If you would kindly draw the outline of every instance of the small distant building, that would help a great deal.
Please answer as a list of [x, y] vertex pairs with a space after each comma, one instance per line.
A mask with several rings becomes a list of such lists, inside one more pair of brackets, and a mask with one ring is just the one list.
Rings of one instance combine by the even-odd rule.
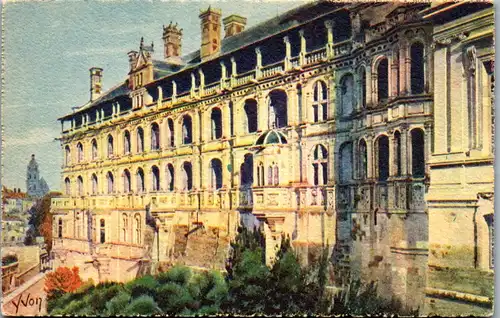
[[28, 165], [27, 170], [27, 179], [26, 177], [27, 192], [28, 196], [36, 198], [40, 198], [50, 191], [49, 187], [43, 177], [40, 178], [39, 167], [38, 169], [38, 164], [35, 159], [35, 155], [32, 153], [31, 159]]
[[10, 189], [4, 186], [2, 189], [2, 211], [4, 215], [11, 216], [15, 216], [20, 218], [26, 222], [29, 218], [29, 209], [33, 206], [34, 200], [19, 188]]
[[6, 246], [7, 245], [22, 245], [26, 236], [27, 224], [21, 217], [14, 215], [3, 215], [2, 220], [2, 245]]

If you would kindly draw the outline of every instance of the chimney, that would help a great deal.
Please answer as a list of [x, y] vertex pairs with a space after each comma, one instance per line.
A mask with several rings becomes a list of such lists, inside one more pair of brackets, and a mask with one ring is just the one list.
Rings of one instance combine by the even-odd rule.
[[245, 28], [248, 19], [238, 15], [231, 15], [223, 19], [224, 28], [225, 32], [225, 38], [235, 35], [243, 31]]
[[212, 9], [210, 5], [207, 10], [200, 13], [199, 17], [201, 20], [201, 42], [200, 57], [202, 61], [206, 60], [217, 55], [220, 51], [221, 41], [221, 30], [220, 24], [221, 10], [217, 9]]
[[129, 53], [128, 51], [129, 62], [129, 66], [130, 70], [128, 71], [132, 71], [135, 66], [135, 65], [137, 61], [138, 56], [138, 52], [136, 51], [130, 51]]
[[163, 34], [162, 38], [164, 42], [164, 58], [167, 63], [176, 64], [182, 64], [181, 56], [182, 40], [182, 31], [184, 30], [177, 28], [178, 24], [172, 25], [172, 21], [167, 27], [163, 26]]
[[90, 101], [93, 101], [97, 99], [101, 94], [102, 84], [101, 79], [102, 81], [102, 76], [103, 68], [93, 67], [91, 68], [90, 69]]

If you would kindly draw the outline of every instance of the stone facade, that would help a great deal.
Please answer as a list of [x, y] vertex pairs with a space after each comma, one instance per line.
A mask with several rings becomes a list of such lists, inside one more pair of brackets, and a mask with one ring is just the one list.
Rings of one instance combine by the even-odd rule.
[[[348, 272], [366, 280], [378, 280], [381, 294], [398, 296], [410, 307], [440, 312], [431, 294], [439, 289], [480, 295], [453, 285], [449, 278], [447, 288], [432, 283], [437, 268], [488, 270], [490, 229], [493, 193], [491, 72], [482, 68], [492, 64], [492, 10], [490, 4], [345, 4], [322, 1], [300, 7], [240, 33], [229, 33], [221, 40], [220, 11], [211, 8], [201, 13], [202, 51], [179, 57], [181, 30], [175, 26], [163, 27], [166, 52], [164, 61], [153, 60], [153, 47], [140, 44], [139, 51], [130, 51], [128, 79], [60, 119], [63, 129], [61, 141], [65, 157], [61, 181], [66, 195], [53, 200], [55, 265], [75, 263], [85, 267], [84, 274], [102, 279], [128, 280], [155, 262], [182, 263], [192, 266], [222, 268], [231, 241], [239, 224], [262, 227], [266, 235], [266, 257], [271, 263], [281, 235], [288, 235], [304, 263], [313, 262], [323, 247], [331, 246], [333, 264], [341, 275]], [[475, 69], [474, 85], [468, 83], [462, 64]], [[472, 101], [474, 112], [467, 112], [467, 92], [475, 92]], [[464, 129], [464, 123], [483, 118], [480, 124]], [[124, 271], [104, 271], [103, 268], [128, 268]], [[471, 259], [453, 256], [465, 252]], [[455, 48], [446, 44], [450, 37]], [[207, 45], [216, 38], [218, 45]]]

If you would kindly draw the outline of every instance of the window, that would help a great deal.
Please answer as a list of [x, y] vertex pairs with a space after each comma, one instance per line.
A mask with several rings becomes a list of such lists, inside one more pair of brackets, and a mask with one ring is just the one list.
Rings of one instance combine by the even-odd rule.
[[425, 151], [424, 132], [419, 128], [411, 130], [412, 148], [412, 174], [414, 178], [423, 178], [425, 175]]
[[71, 151], [69, 146], [66, 146], [65, 149], [65, 162], [66, 166], [69, 166], [71, 163]]
[[416, 42], [411, 45], [410, 49], [411, 67], [410, 73], [411, 77], [411, 94], [420, 94], [424, 93], [425, 78], [424, 75], [424, 48], [423, 44], [419, 42]]
[[83, 180], [82, 176], [78, 176], [77, 181], [77, 192], [79, 196], [83, 196], [84, 192]]
[[275, 186], [279, 185], [279, 168], [277, 164], [274, 164], [273, 169], [273, 183]]
[[264, 167], [262, 161], [257, 168], [257, 178], [258, 186], [263, 186], [265, 185], [264, 172]]
[[314, 158], [313, 162], [314, 176], [314, 185], [327, 185], [328, 174], [327, 173], [328, 153], [326, 149], [323, 145], [317, 145], [314, 149], [314, 154], [313, 152]]
[[172, 164], [168, 164], [166, 168], [166, 178], [169, 192], [170, 191], [174, 191], [174, 183], [175, 177], [174, 172], [174, 168]]
[[83, 162], [84, 158], [84, 154], [83, 147], [82, 143], [78, 143], [77, 146], [78, 163], [79, 163]]
[[92, 194], [94, 194], [94, 195], [98, 193], [98, 179], [96, 175], [97, 174], [93, 174], [91, 178], [92, 186]]
[[298, 111], [298, 115], [299, 123], [301, 123], [303, 122], [302, 113], [302, 102], [303, 104], [302, 97], [303, 95], [302, 90], [302, 86], [299, 84], [298, 83], [296, 87], [297, 91], [297, 97]]
[[268, 185], [272, 185], [273, 179], [273, 171], [272, 166], [269, 166], [268, 168], [267, 183]]
[[108, 135], [107, 142], [107, 154], [108, 158], [112, 157], [114, 153], [114, 148], [113, 139], [112, 135]]
[[189, 115], [185, 115], [183, 118], [182, 123], [183, 143], [184, 144], [191, 144], [193, 139], [192, 136], [192, 121], [190, 116]]
[[123, 242], [127, 242], [127, 240], [128, 234], [127, 236], [128, 230], [128, 218], [126, 214], [122, 214], [122, 229], [121, 238]]
[[402, 171], [401, 152], [401, 135], [399, 131], [394, 132], [394, 148], [395, 160], [396, 176], [401, 176]]
[[58, 221], [58, 238], [62, 238], [63, 234], [63, 223], [62, 218], [59, 218]]
[[69, 196], [70, 194], [71, 196], [71, 183], [69, 178], [65, 178], [65, 194]]
[[136, 175], [137, 187], [137, 192], [140, 192], [138, 193], [145, 191], [144, 177], [144, 173], [142, 169], [143, 168], [138, 168]]
[[193, 184], [192, 168], [191, 163], [187, 162], [184, 162], [182, 168], [183, 166], [183, 190], [192, 190]]
[[141, 218], [139, 214], [136, 214], [134, 218], [134, 243], [139, 244], [141, 244]]
[[269, 127], [270, 129], [286, 127], [288, 125], [287, 118], [287, 96], [285, 92], [281, 90], [273, 90], [269, 95]]
[[106, 239], [105, 230], [105, 221], [104, 219], [100, 219], [100, 244], [105, 243]]
[[360, 67], [358, 72], [359, 76], [359, 80], [360, 100], [360, 105], [362, 109], [366, 108], [366, 71], [365, 67]]
[[389, 176], [389, 145], [388, 137], [384, 135], [380, 136], [377, 140], [377, 145], [378, 153], [377, 151], [378, 159], [378, 180], [381, 181], [387, 181], [387, 180]]
[[359, 143], [359, 176], [361, 180], [363, 180], [367, 178], [367, 166], [368, 168], [367, 161], [367, 147], [366, 142], [363, 138]]
[[93, 138], [91, 143], [92, 145], [92, 151], [91, 155], [93, 161], [94, 160], [98, 158], [98, 150], [97, 141], [94, 139]]
[[340, 83], [340, 110], [339, 112], [341, 116], [347, 116], [353, 113], [355, 100], [354, 99], [354, 78], [352, 74], [346, 74], [341, 78]]
[[230, 122], [230, 135], [233, 136], [234, 136], [234, 109], [232, 100], [229, 104]]
[[246, 116], [247, 132], [250, 133], [256, 132], [258, 130], [257, 107], [257, 102], [253, 99], [250, 99], [246, 100], [244, 105], [244, 109]]
[[495, 243], [495, 239], [494, 234], [495, 236], [494, 219], [494, 214], [493, 213], [484, 215], [484, 217], [488, 227], [488, 231], [489, 247], [489, 266], [492, 270], [494, 267], [494, 255]]
[[313, 108], [313, 118], [314, 122], [319, 122], [323, 121], [327, 119], [328, 94], [328, 93], [326, 84], [322, 81], [317, 81], [314, 87]]
[[351, 181], [353, 176], [353, 167], [352, 148], [352, 144], [351, 142], [347, 142], [343, 144], [342, 144], [340, 148], [340, 169], [339, 173], [340, 177], [340, 182], [342, 183], [346, 183]]
[[223, 181], [222, 176], [222, 164], [220, 160], [218, 159], [212, 159], [210, 164], [211, 172], [211, 188], [215, 190], [222, 188]]
[[151, 148], [152, 150], [156, 150], [160, 149], [160, 131], [159, 126], [157, 123], [153, 123], [151, 126]]
[[170, 147], [174, 147], [175, 145], [175, 140], [174, 127], [174, 123], [172, 119], [170, 117], [167, 121], [169, 136], [169, 145]]
[[112, 173], [110, 172], [108, 172], [107, 175], [107, 193], [111, 194], [112, 193], [114, 192], [114, 178]]
[[144, 132], [142, 128], [140, 126], [137, 130], [137, 152], [140, 153], [144, 152]]
[[129, 131], [125, 131], [124, 134], [124, 154], [129, 154], [131, 152], [131, 148], [130, 135]]
[[218, 108], [213, 108], [211, 114], [211, 138], [212, 140], [216, 139], [220, 139], [222, 136], [222, 114], [220, 109]]
[[240, 176], [241, 186], [244, 187], [251, 187], [253, 183], [253, 155], [251, 154], [245, 154], [244, 158], [244, 162], [242, 164], [240, 168]]
[[379, 62], [377, 68], [377, 90], [378, 102], [382, 102], [388, 99], [388, 94], [388, 62], [387, 58], [382, 58]]
[[130, 173], [126, 168], [123, 173], [123, 177], [124, 193], [128, 193], [131, 192], [131, 177]]
[[151, 171], [152, 177], [152, 190], [155, 191], [159, 191], [160, 189], [160, 174], [159, 169], [157, 166], [153, 166]]

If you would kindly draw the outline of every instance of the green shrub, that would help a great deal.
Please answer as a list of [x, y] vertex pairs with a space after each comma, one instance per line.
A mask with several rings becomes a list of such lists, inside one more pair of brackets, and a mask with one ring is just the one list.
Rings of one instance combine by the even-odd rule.
[[130, 294], [123, 290], [121, 290], [118, 294], [108, 301], [105, 306], [106, 308], [103, 314], [106, 316], [114, 316], [122, 314], [124, 309], [125, 308], [129, 305], [131, 298]]
[[129, 305], [124, 309], [123, 314], [128, 315], [151, 315], [161, 313], [161, 309], [159, 308], [157, 304], [151, 296], [144, 295], [137, 298], [133, 299]]
[[176, 265], [166, 272], [161, 273], [157, 276], [157, 280], [159, 284], [163, 284], [167, 283], [172, 282], [176, 283], [182, 286], [187, 286], [191, 278], [192, 274], [191, 269], [185, 266]]
[[157, 280], [151, 275], [146, 275], [134, 280], [130, 282], [125, 285], [127, 289], [131, 294], [132, 298], [136, 298], [142, 295], [148, 295], [153, 297], [155, 293], [155, 290], [159, 284]]
[[169, 282], [159, 287], [156, 292], [155, 299], [160, 307], [164, 313], [169, 314], [175, 315], [181, 312], [187, 308], [192, 306], [194, 300], [187, 287], [178, 284], [173, 282]]

